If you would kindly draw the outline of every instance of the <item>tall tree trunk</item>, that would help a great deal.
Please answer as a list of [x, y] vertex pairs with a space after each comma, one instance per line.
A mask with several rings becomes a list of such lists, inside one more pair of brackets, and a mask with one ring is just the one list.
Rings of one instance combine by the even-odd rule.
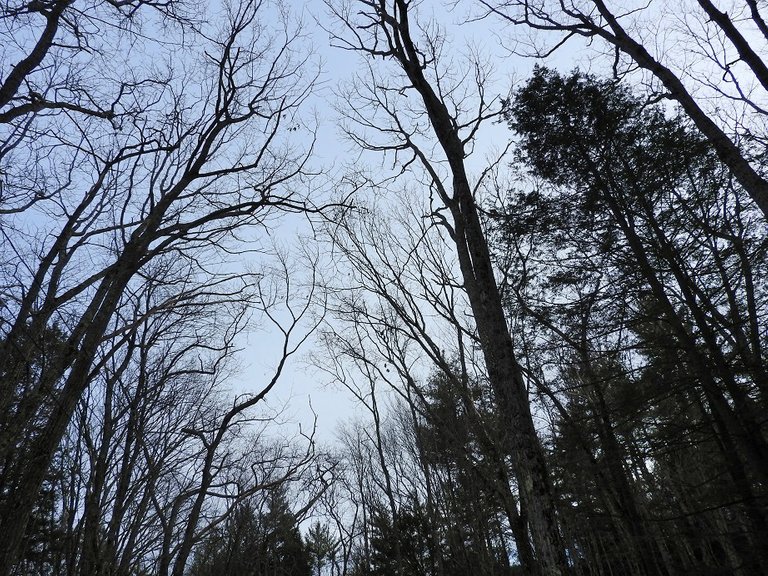
[[556, 504], [542, 449], [532, 418], [527, 391], [520, 366], [516, 359], [497, 284], [494, 275], [487, 243], [463, 167], [459, 174], [454, 173], [454, 194], [457, 201], [451, 208], [454, 221], [455, 237], [461, 270], [475, 321], [489, 378], [507, 429], [506, 442], [512, 456], [522, 503], [526, 510], [539, 572], [545, 576], [565, 574], [566, 565], [564, 550], [556, 519]]
[[466, 171], [464, 142], [460, 134], [461, 122], [450, 113], [438, 88], [431, 84], [425, 73], [425, 54], [414, 44], [409, 17], [409, 1], [395, 0], [392, 11], [383, 3], [364, 3], [368, 9], [374, 10], [378, 25], [388, 40], [389, 51], [383, 54], [375, 48], [363, 46], [362, 50], [373, 56], [387, 55], [398, 64], [421, 99], [432, 129], [448, 163], [452, 179], [450, 187], [444, 183], [416, 145], [409, 142], [417, 157], [421, 158], [444, 204], [450, 211], [453, 222], [451, 233], [456, 246], [462, 276], [476, 325], [488, 376], [507, 429], [506, 446], [512, 456], [522, 504], [527, 513], [538, 572], [544, 576], [560, 576], [566, 573], [567, 565], [564, 547], [557, 523], [555, 498], [546, 467], [543, 450], [532, 419], [526, 385], [516, 358], [491, 260], [490, 253]]

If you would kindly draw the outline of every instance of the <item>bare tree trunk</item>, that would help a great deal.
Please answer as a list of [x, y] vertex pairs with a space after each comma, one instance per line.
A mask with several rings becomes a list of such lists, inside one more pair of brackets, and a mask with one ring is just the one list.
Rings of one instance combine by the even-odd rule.
[[[335, 10], [350, 33], [351, 39], [340, 39], [341, 44], [374, 58], [381, 57], [395, 62], [405, 75], [409, 86], [399, 91], [412, 90], [417, 94], [430, 125], [449, 167], [452, 183], [443, 183], [437, 169], [413, 140], [402, 124], [396, 108], [386, 108], [389, 103], [384, 88], [372, 87], [374, 94], [381, 90], [382, 95], [372, 98], [378, 107], [385, 106], [393, 125], [381, 132], [398, 134], [399, 143], [388, 148], [366, 143], [364, 137], [355, 139], [372, 150], [411, 150], [426, 172], [443, 205], [451, 212], [452, 225], [444, 222], [456, 247], [462, 277], [473, 315], [489, 379], [507, 429], [506, 446], [512, 457], [520, 491], [521, 502], [527, 513], [538, 572], [546, 576], [559, 576], [568, 571], [565, 550], [557, 523], [555, 498], [545, 463], [544, 453], [533, 422], [526, 385], [516, 358], [490, 256], [489, 249], [465, 167], [465, 145], [471, 138], [463, 139], [460, 131], [464, 129], [472, 133], [486, 117], [487, 108], [482, 99], [482, 85], [478, 86], [481, 112], [468, 122], [452, 115], [443, 99], [443, 86], [432, 83], [424, 71], [439, 59], [431, 39], [426, 39], [427, 53], [422, 50], [412, 32], [418, 26], [409, 20], [410, 3], [405, 0], [395, 0], [391, 3], [361, 0], [363, 25], [356, 25], [345, 11]], [[372, 37], [364, 39], [359, 30], [369, 31]]]
[[546, 467], [542, 448], [533, 423], [526, 386], [514, 350], [493, 271], [487, 245], [463, 169], [458, 179], [454, 174], [454, 191], [460, 208], [451, 207], [454, 220], [456, 243], [463, 277], [475, 320], [490, 381], [497, 399], [504, 423], [508, 426], [507, 445], [512, 455], [522, 503], [526, 510], [537, 562], [541, 573], [548, 576], [565, 573], [566, 564], [563, 545], [556, 519], [556, 503]]

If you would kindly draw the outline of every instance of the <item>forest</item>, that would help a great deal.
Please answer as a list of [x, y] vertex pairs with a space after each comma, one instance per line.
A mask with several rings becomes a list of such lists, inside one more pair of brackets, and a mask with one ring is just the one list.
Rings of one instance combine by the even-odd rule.
[[757, 576], [768, 573], [768, 4], [761, 0], [5, 0], [0, 3], [0, 576]]

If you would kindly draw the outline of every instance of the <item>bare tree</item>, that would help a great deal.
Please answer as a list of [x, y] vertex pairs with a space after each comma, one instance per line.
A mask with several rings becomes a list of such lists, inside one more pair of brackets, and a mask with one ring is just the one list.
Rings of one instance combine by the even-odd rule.
[[[288, 361], [314, 330], [317, 321], [304, 325], [313, 301], [314, 279], [310, 284], [310, 293], [302, 300], [292, 289], [292, 280], [284, 259], [282, 265], [281, 278], [285, 288], [276, 292], [274, 279], [270, 278], [265, 287], [258, 283], [258, 308], [283, 337], [280, 354], [272, 376], [258, 393], [237, 397], [230, 408], [211, 422], [198, 426], [186, 427], [183, 432], [198, 438], [203, 447], [204, 458], [195, 479], [197, 486], [179, 495], [179, 499], [174, 502], [174, 509], [185, 500], [190, 500], [191, 505], [183, 523], [182, 535], [176, 547], [173, 569], [169, 572], [168, 549], [164, 549], [159, 571], [163, 575], [171, 573], [175, 576], [183, 576], [192, 549], [209, 527], [199, 527], [204, 504], [213, 495], [225, 499], [232, 494], [226, 508], [231, 509], [241, 500], [258, 490], [284, 483], [299, 476], [299, 471], [314, 464], [321, 479], [324, 472], [315, 458], [313, 437], [308, 437], [307, 450], [302, 456], [273, 454], [265, 458], [254, 458], [252, 470], [256, 480], [243, 487], [228, 479], [221, 480], [219, 476], [231, 465], [226, 454], [222, 456], [221, 452], [226, 438], [247, 422], [249, 411], [263, 400], [278, 382]], [[277, 315], [279, 311], [288, 315], [288, 322], [281, 322]], [[269, 471], [256, 472], [257, 467], [267, 467]], [[318, 496], [311, 495], [309, 507]], [[307, 489], [306, 494], [311, 494], [315, 491]]]
[[496, 114], [485, 94], [486, 72], [478, 62], [467, 62], [470, 71], [465, 84], [452, 78], [442, 60], [445, 40], [436, 25], [426, 25], [416, 20], [414, 7], [404, 1], [390, 2], [361, 1], [350, 5], [330, 6], [344, 29], [334, 37], [339, 47], [359, 52], [367, 58], [369, 77], [359, 78], [351, 89], [345, 109], [348, 113], [350, 138], [364, 149], [393, 154], [396, 168], [405, 171], [418, 165], [418, 177], [435, 202], [431, 216], [444, 227], [456, 249], [463, 287], [468, 297], [489, 379], [509, 431], [506, 440], [513, 460], [522, 502], [526, 509], [537, 563], [542, 574], [563, 574], [566, 568], [565, 554], [556, 519], [554, 498], [540, 442], [532, 418], [526, 384], [513, 347], [475, 198], [478, 188], [470, 182], [466, 160], [480, 125]]
[[[175, 10], [181, 4], [152, 2], [96, 3], [83, 9], [110, 9], [130, 15], [113, 20], [78, 12], [79, 2], [31, 3], [10, 11], [8, 20], [16, 30], [24, 30], [25, 19], [41, 13], [48, 24], [35, 48], [9, 72], [4, 83], [9, 126], [3, 149], [3, 191], [10, 194], [3, 224], [0, 366], [0, 480], [0, 525], [7, 536], [0, 547], [0, 573], [7, 574], [15, 561], [25, 527], [48, 467], [85, 391], [98, 379], [102, 369], [122, 354], [123, 346], [109, 344], [112, 333], [128, 340], [136, 323], [146, 322], [158, 310], [148, 309], [140, 318], [121, 315], [121, 306], [141, 288], [143, 276], [153, 274], [152, 265], [170, 266], [182, 261], [191, 272], [183, 277], [169, 280], [178, 299], [165, 302], [166, 308], [184, 304], [184, 298], [226, 266], [222, 258], [238, 231], [262, 226], [281, 212], [315, 210], [307, 197], [290, 188], [303, 177], [313, 132], [301, 147], [294, 144], [294, 132], [307, 136], [297, 112], [316, 77], [301, 44], [300, 30], [263, 2], [248, 0], [222, 7], [222, 18], [210, 26], [184, 25], [178, 37], [188, 49], [166, 71], [116, 90], [131, 112], [105, 127], [102, 113], [92, 114], [52, 97], [61, 94], [84, 99], [101, 110], [107, 109], [87, 90], [53, 91], [39, 108], [26, 106], [39, 101], [34, 93], [20, 95], [20, 87], [53, 70], [74, 82], [83, 59], [58, 60], [53, 68], [45, 66], [46, 53], [70, 49], [57, 35], [65, 28], [87, 55], [86, 41], [96, 42], [97, 35], [79, 35], [80, 26], [122, 26], [146, 9]], [[121, 56], [158, 68], [137, 50]], [[138, 78], [138, 70], [123, 70], [127, 78]], [[40, 170], [26, 173], [42, 157]], [[124, 62], [118, 53], [113, 64]]]
[[[484, 366], [477, 347], [478, 343], [467, 299], [462, 288], [449, 240], [427, 216], [429, 203], [403, 191], [398, 194], [406, 201], [401, 210], [366, 204], [359, 189], [356, 202], [366, 207], [328, 224], [338, 273], [326, 283], [333, 320], [323, 331], [323, 340], [330, 352], [317, 360], [327, 368], [332, 380], [349, 388], [359, 403], [369, 405], [374, 394], [394, 393], [402, 418], [409, 415], [399, 428], [409, 439], [400, 442], [399, 454], [412, 453], [412, 478], [419, 478], [418, 501], [423, 501], [428, 517], [433, 519], [434, 550], [440, 547], [442, 525], [452, 533], [463, 530], [459, 518], [463, 514], [444, 495], [455, 489], [451, 475], [433, 471], [442, 464], [429, 455], [423, 430], [426, 425], [442, 430], [448, 444], [455, 447], [462, 462], [476, 462], [464, 470], [474, 478], [474, 486], [481, 486], [497, 498], [515, 539], [519, 561], [525, 568], [533, 564], [524, 506], [513, 493], [507, 453], [496, 428], [489, 430], [480, 415], [472, 382], [486, 382]], [[454, 422], [446, 421], [446, 413], [434, 412], [428, 391], [436, 378], [442, 380], [456, 395], [455, 401], [468, 420], [473, 440], [452, 434]], [[385, 188], [372, 186], [371, 195], [379, 198]], [[439, 575], [442, 561], [438, 556], [436, 570]], [[466, 508], [479, 511], [483, 506], [471, 505]], [[478, 441], [482, 456], [473, 450]]]
[[[166, 52], [171, 45], [178, 46], [199, 24], [203, 16], [196, 4], [185, 0], [45, 0], [4, 2], [0, 10], [0, 18], [4, 22], [3, 41], [4, 49], [0, 59], [0, 216], [22, 212], [41, 200], [52, 199], [67, 189], [67, 176], [55, 163], [74, 159], [60, 144], [73, 143], [73, 136], [85, 130], [118, 130], [137, 119], [156, 102], [157, 86], [168, 81], [170, 75], [159, 67], [148, 66], [151, 52]], [[164, 40], [150, 41], [152, 31], [159, 28], [164, 30]]]
[[[111, 334], [102, 347], [103, 364], [78, 405], [76, 417], [59, 452], [63, 459], [74, 458], [73, 475], [63, 480], [58, 494], [73, 493], [73, 500], [53, 515], [54, 523], [71, 526], [60, 540], [40, 541], [38, 522], [28, 527], [28, 542], [21, 558], [34, 558], [30, 544], [41, 541], [40, 553], [53, 571], [77, 574], [130, 574], [142, 569], [165, 574], [183, 572], [197, 543], [224, 521], [244, 501], [289, 484], [299, 485], [301, 508], [309, 509], [329, 484], [331, 467], [314, 449], [314, 431], [278, 439], [277, 416], [262, 402], [281, 378], [285, 366], [315, 327], [312, 278], [304, 290], [282, 259], [277, 269], [265, 269], [256, 276], [237, 274], [230, 289], [224, 281], [196, 287], [194, 291], [168, 294], [169, 275], [153, 269], [144, 289], [133, 294], [134, 322], [127, 322], [130, 305], [123, 305], [112, 326], [122, 329]], [[229, 390], [238, 333], [254, 324], [283, 336], [283, 348], [276, 353], [274, 372], [257, 392], [235, 395]], [[66, 551], [61, 561], [50, 560], [51, 552], [63, 543]], [[17, 573], [27, 573], [33, 564], [21, 562], [16, 568]], [[133, 327], [126, 337], [125, 323]], [[145, 322], [138, 320], [155, 310]]]

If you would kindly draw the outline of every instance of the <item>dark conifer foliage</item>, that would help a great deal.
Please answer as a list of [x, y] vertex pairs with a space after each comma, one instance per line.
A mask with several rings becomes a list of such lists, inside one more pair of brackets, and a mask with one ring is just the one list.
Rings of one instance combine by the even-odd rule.
[[297, 520], [290, 509], [285, 493], [275, 489], [268, 497], [263, 509], [257, 509], [252, 502], [244, 502], [227, 518], [223, 526], [215, 528], [198, 547], [194, 560], [188, 574], [192, 576], [311, 576], [310, 553], [299, 532]]
[[506, 117], [521, 139], [519, 156], [535, 179], [534, 192], [509, 194], [505, 216], [497, 219], [498, 260], [505, 265], [523, 265], [515, 256], [525, 252], [525, 271], [512, 277], [507, 296], [511, 313], [525, 315], [532, 328], [546, 335], [538, 344], [543, 357], [558, 358], [559, 366], [546, 385], [562, 402], [553, 438], [552, 469], [564, 498], [563, 525], [592, 570], [661, 573], [758, 572], [765, 569], [766, 529], [764, 344], [768, 304], [765, 284], [766, 242], [763, 220], [718, 161], [714, 151], [687, 120], [631, 94], [623, 85], [577, 73], [565, 77], [541, 67], [507, 106]]

